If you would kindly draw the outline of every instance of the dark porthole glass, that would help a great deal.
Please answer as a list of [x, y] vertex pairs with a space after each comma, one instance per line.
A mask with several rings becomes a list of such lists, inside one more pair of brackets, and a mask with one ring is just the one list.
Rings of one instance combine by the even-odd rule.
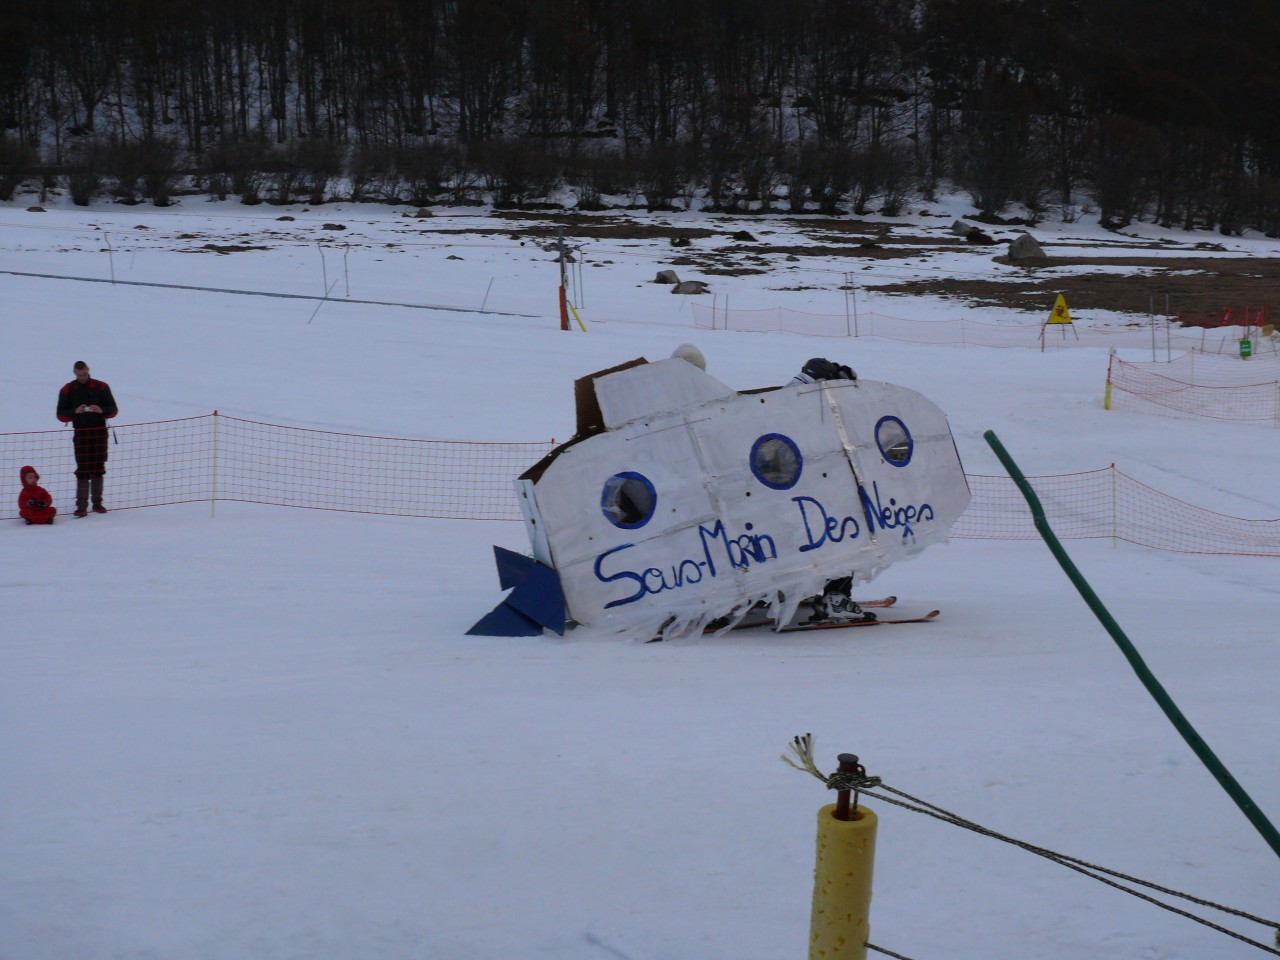
[[604, 484], [601, 500], [601, 508], [606, 518], [615, 526], [626, 529], [633, 529], [643, 526], [653, 515], [656, 505], [656, 492], [651, 482], [641, 474], [633, 472], [621, 472], [609, 478]]
[[768, 487], [779, 490], [789, 489], [797, 483], [803, 467], [803, 458], [797, 446], [790, 438], [780, 434], [772, 433], [759, 437], [753, 445], [750, 455], [750, 465], [752, 472], [759, 481]]
[[884, 416], [878, 422], [875, 429], [876, 442], [883, 457], [891, 466], [904, 467], [909, 463], [912, 456], [914, 443], [910, 431], [900, 419], [894, 416]]

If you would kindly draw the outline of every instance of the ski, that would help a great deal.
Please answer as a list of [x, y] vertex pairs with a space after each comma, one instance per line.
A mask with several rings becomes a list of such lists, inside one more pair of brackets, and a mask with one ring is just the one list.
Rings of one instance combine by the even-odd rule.
[[913, 617], [866, 620], [838, 621], [823, 621], [811, 623], [793, 623], [781, 628], [777, 632], [783, 633], [827, 629], [833, 629], [857, 627], [870, 627], [888, 625], [931, 622], [940, 616], [940, 610], [934, 610], [922, 615]]
[[[934, 610], [924, 615], [915, 617], [866, 620], [860, 621], [844, 621], [794, 622], [774, 632], [797, 632], [805, 630], [888, 624], [928, 622], [940, 616], [940, 611]], [[753, 610], [732, 626], [728, 628], [730, 632], [759, 627], [774, 628], [773, 620], [769, 618], [767, 608], [762, 606]], [[878, 599], [857, 601], [860, 607], [881, 609], [895, 606], [898, 597], [892, 595]], [[711, 634], [724, 629], [727, 625], [725, 621], [719, 620], [707, 625], [703, 630], [703, 634]], [[659, 635], [647, 642], [661, 641], [663, 636]]]

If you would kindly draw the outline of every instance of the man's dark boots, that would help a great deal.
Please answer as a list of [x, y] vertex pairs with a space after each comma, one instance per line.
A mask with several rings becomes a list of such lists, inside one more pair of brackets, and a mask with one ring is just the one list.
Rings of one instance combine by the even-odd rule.
[[102, 502], [103, 490], [103, 476], [95, 476], [90, 479], [91, 499], [93, 504], [92, 508], [95, 513], [104, 513], [108, 512]]
[[87, 516], [88, 510], [87, 510], [89, 495], [89, 482], [87, 478], [77, 478], [76, 497], [76, 508], [73, 515], [77, 517], [83, 517]]

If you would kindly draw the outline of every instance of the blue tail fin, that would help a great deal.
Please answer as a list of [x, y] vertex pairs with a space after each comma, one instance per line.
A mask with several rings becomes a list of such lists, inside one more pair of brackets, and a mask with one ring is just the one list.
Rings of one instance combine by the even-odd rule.
[[467, 635], [496, 636], [539, 636], [545, 627], [562, 636], [566, 628], [565, 601], [558, 574], [554, 569], [538, 561], [495, 546], [495, 560], [502, 589], [511, 589], [511, 593], [491, 611], [473, 625]]

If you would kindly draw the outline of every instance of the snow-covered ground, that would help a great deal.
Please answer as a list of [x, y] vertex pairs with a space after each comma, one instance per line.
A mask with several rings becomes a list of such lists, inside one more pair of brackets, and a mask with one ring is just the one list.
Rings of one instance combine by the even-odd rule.
[[[1166, 720], [1041, 542], [957, 541], [887, 570], [865, 592], [899, 594], [904, 609], [943, 609], [936, 624], [780, 637], [765, 630], [647, 645], [580, 631], [539, 639], [466, 637], [465, 630], [500, 598], [490, 545], [528, 550], [520, 524], [406, 519], [223, 504], [126, 511], [35, 528], [7, 522], [0, 535], [0, 955], [5, 960], [390, 958], [624, 960], [800, 957], [807, 951], [815, 814], [827, 792], [777, 760], [794, 734], [813, 732], [824, 769], [849, 750], [889, 784], [1012, 836], [1266, 917], [1280, 917], [1280, 862]], [[688, 300], [651, 281], [673, 256], [665, 240], [590, 241], [571, 277], [588, 332], [558, 330], [555, 259], [513, 219], [468, 209], [417, 222], [395, 207], [253, 208], [188, 199], [175, 208], [0, 205], [0, 433], [52, 429], [55, 393], [80, 358], [115, 389], [124, 424], [220, 412], [282, 424], [427, 439], [542, 440], [573, 432], [573, 378], [635, 357], [664, 358], [683, 340], [699, 345], [714, 376], [742, 390], [782, 382], [814, 354], [922, 391], [947, 412], [968, 472], [1002, 473], [981, 435], [992, 428], [1028, 475], [1117, 467], [1157, 489], [1219, 512], [1259, 519], [1280, 517], [1280, 444], [1268, 428], [1108, 413], [1101, 408], [1107, 353], [1089, 348], [1034, 352], [694, 330]], [[918, 960], [947, 957], [1161, 960], [1255, 956], [1257, 950], [1004, 844], [874, 801], [880, 820], [871, 942]], [[1071, 555], [1187, 716], [1272, 821], [1280, 821], [1278, 570], [1272, 559], [1182, 556], [1096, 542], [1067, 544]], [[845, 262], [779, 261], [769, 274], [704, 278], [734, 305], [843, 313]], [[990, 248], [898, 263], [893, 276], [1000, 273]], [[961, 314], [954, 302], [878, 298], [861, 291], [867, 309], [936, 320]], [[1115, 241], [1094, 225], [1036, 227], [1037, 238]], [[124, 281], [334, 297], [329, 302], [131, 285]], [[730, 232], [733, 223], [694, 213], [655, 219]], [[969, 318], [1038, 323], [1042, 317], [967, 308]], [[1276, 243], [1238, 238], [1228, 250], [1277, 255]], [[776, 217], [749, 226], [775, 240], [793, 227]], [[1235, 918], [1226, 925], [1270, 944], [1271, 931]], [[922, 221], [941, 235], [962, 205]], [[342, 301], [396, 301], [465, 309], [433, 310]], [[1180, 246], [1200, 238], [1144, 228]], [[1, 271], [117, 280], [93, 283]]]

